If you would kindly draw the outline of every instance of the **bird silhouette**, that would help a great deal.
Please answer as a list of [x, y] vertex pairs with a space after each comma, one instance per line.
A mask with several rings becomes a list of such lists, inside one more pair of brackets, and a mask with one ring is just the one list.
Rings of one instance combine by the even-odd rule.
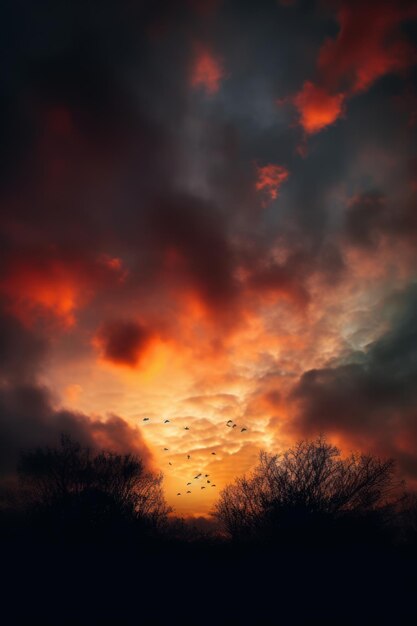
[[205, 489], [205, 486], [202, 486], [201, 489]]
[[205, 474], [205, 477], [208, 478], [209, 476], [209, 474]]
[[189, 489], [186, 493], [188, 494], [192, 492], [190, 490]]
[[191, 459], [191, 455], [188, 454], [187, 457], [188, 460]]
[[227, 424], [231, 424], [233, 421], [234, 420], [230, 419], [225, 423]]
[[193, 483], [189, 482], [188, 481], [187, 486], [192, 484]]
[[241, 432], [243, 432], [247, 431], [247, 428], [243, 428], [242, 427]]
[[169, 465], [172, 466], [172, 464], [173, 463], [169, 462]]
[[202, 474], [201, 473], [197, 475], [193, 478], [196, 479], [200, 478]]
[[213, 487], [216, 487], [216, 485], [214, 484], [210, 485]]
[[215, 455], [216, 455], [216, 452], [213, 452], [210, 454]]
[[150, 418], [146, 417], [142, 419], [144, 420], [142, 421], [149, 421]]
[[171, 421], [167, 419], [164, 421], [164, 424], [168, 423]]
[[209, 480], [207, 480], [207, 483], [211, 483], [211, 481]]
[[164, 451], [168, 451], [169, 449], [165, 447], [164, 450]]
[[182, 494], [179, 492], [178, 491], [177, 496], [180, 496]]
[[189, 427], [187, 426], [183, 428], [186, 430], [189, 430]]
[[233, 429], [237, 427], [237, 424], [233, 424], [232, 427]]

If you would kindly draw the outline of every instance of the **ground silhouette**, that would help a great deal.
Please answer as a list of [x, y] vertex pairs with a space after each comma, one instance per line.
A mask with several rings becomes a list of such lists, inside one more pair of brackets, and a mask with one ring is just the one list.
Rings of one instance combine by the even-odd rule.
[[414, 495], [405, 495], [395, 473], [395, 463], [368, 456], [340, 457], [338, 450], [322, 439], [301, 442], [281, 456], [261, 454], [259, 465], [249, 477], [242, 477], [223, 490], [216, 505], [214, 523], [192, 522], [171, 517], [163, 496], [161, 477], [148, 472], [137, 456], [92, 451], [64, 436], [57, 448], [40, 448], [23, 452], [19, 465], [20, 486], [2, 500], [0, 544], [5, 581], [1, 608], [2, 622], [8, 625], [85, 625], [98, 624], [173, 625], [283, 625], [409, 625], [416, 623], [417, 555], [417, 501]]
[[215, 513], [232, 539], [242, 541], [258, 541], [303, 544], [334, 541], [338, 542], [367, 541], [375, 540], [383, 531], [388, 531], [391, 518], [402, 497], [401, 484], [395, 477], [395, 464], [393, 460], [383, 460], [367, 455], [352, 454], [342, 459], [340, 450], [326, 441], [322, 436], [314, 441], [302, 441], [281, 455], [273, 455], [261, 451], [259, 464], [249, 477], [241, 477], [223, 490], [215, 508]]

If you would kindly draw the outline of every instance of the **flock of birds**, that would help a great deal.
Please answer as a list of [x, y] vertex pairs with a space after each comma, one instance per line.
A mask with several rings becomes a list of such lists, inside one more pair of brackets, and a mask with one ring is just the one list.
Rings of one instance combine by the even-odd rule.
[[[194, 480], [199, 480], [201, 479], [206, 480], [206, 484], [201, 486], [200, 489], [203, 490], [208, 486], [215, 489], [216, 485], [217, 484], [213, 484], [209, 478], [210, 474], [204, 474], [201, 472], [194, 476]], [[238, 428], [238, 425], [230, 419], [226, 423], [227, 427], [232, 429]], [[247, 431], [247, 427], [241, 427], [240, 432], [242, 433]], [[149, 422], [150, 418], [147, 417], [143, 418], [143, 422]], [[165, 424], [170, 423], [170, 419], [165, 419], [163, 423]], [[165, 452], [169, 451], [169, 448], [165, 447], [164, 446], [163, 451]], [[191, 455], [187, 453], [187, 460], [191, 460]], [[192, 492], [189, 488], [186, 492], [186, 494], [191, 494]], [[189, 426], [185, 426], [183, 430], [190, 430]], [[185, 485], [188, 487], [192, 485], [192, 482], [189, 482]], [[215, 456], [216, 452], [212, 450], [211, 455]], [[179, 491], [176, 496], [180, 496], [183, 494]], [[171, 461], [167, 462], [171, 466], [173, 465]]]

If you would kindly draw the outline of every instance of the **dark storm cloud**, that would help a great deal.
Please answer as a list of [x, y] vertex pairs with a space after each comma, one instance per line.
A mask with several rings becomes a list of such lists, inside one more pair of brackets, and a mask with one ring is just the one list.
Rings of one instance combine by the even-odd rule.
[[[397, 174], [415, 157], [415, 129], [405, 128], [404, 114], [396, 104], [405, 95], [407, 81], [396, 71], [409, 65], [402, 42], [404, 18], [410, 15], [408, 3], [381, 3], [381, 23], [367, 56], [365, 35], [379, 3], [341, 3], [345, 17], [337, 19], [339, 3], [297, 2], [294, 7], [272, 0], [259, 3], [248, 0], [221, 2], [91, 0], [3, 2], [0, 11], [0, 98], [2, 218], [0, 222], [1, 265], [0, 288], [9, 310], [22, 317], [23, 306], [35, 328], [40, 307], [62, 317], [73, 330], [81, 328], [85, 345], [96, 336], [105, 358], [135, 366], [160, 328], [174, 327], [178, 293], [195, 294], [218, 323], [226, 310], [238, 325], [245, 310], [264, 296], [286, 297], [306, 309], [311, 301], [309, 285], [317, 276], [327, 287], [349, 275], [344, 248], [346, 241], [369, 253], [383, 235], [407, 237], [416, 230], [413, 197], [403, 191], [411, 181]], [[353, 363], [305, 374], [296, 393], [305, 405], [300, 428], [332, 427], [329, 406], [338, 408], [339, 429], [371, 435], [371, 420], [382, 433], [392, 432], [396, 420], [407, 434], [413, 411], [410, 368], [400, 368], [392, 380], [386, 373], [393, 358], [378, 352], [382, 339]], [[31, 428], [36, 441], [55, 437], [62, 425], [90, 442], [102, 433], [116, 441], [125, 433], [137, 437], [123, 421], [104, 422], [53, 408], [47, 393], [35, 385], [42, 362], [43, 340], [8, 321], [0, 344], [7, 357], [1, 374], [9, 377], [3, 400], [5, 437], [13, 450], [29, 442]], [[323, 90], [350, 92], [343, 118], [303, 144], [303, 130], [295, 124], [294, 94], [300, 93], [306, 81], [319, 79]], [[263, 207], [264, 197], [256, 191], [256, 170], [270, 164], [290, 173], [275, 199]], [[194, 86], [190, 77], [197, 50], [207, 50], [220, 68], [212, 92]], [[391, 48], [401, 53], [392, 79], [376, 80], [388, 72]], [[380, 168], [373, 160], [374, 153], [393, 157]], [[372, 75], [373, 63], [382, 59], [384, 72]], [[132, 318], [132, 309], [141, 313], [140, 322], [113, 322]], [[358, 83], [362, 71], [369, 71], [362, 90]], [[392, 331], [384, 340], [396, 345]], [[34, 403], [33, 418], [25, 398]], [[359, 406], [352, 407], [352, 388]], [[338, 31], [343, 21], [348, 34]]]
[[0, 385], [6, 381], [11, 382], [26, 383], [31, 382], [36, 378], [41, 361], [45, 355], [47, 350], [47, 341], [42, 337], [34, 334], [20, 324], [12, 315], [0, 314]]
[[360, 194], [352, 199], [347, 210], [345, 226], [348, 240], [355, 245], [365, 248], [376, 248], [382, 236], [414, 244], [417, 236], [417, 194], [411, 190], [405, 196], [404, 201], [398, 205], [394, 205], [394, 200], [376, 191]]
[[[10, 36], [4, 38], [9, 68], [3, 87], [12, 103], [10, 110], [25, 112], [16, 125], [22, 130], [31, 127], [19, 149], [24, 156], [17, 193], [5, 197], [3, 238], [7, 241], [7, 261], [12, 263], [30, 245], [38, 257], [56, 257], [64, 264], [75, 265], [71, 255], [88, 268], [103, 252], [128, 257], [130, 277], [125, 283], [126, 291], [137, 291], [145, 279], [149, 295], [164, 287], [167, 251], [175, 249], [182, 260], [169, 275], [189, 284], [210, 307], [220, 309], [236, 300], [236, 271], [243, 268], [251, 276], [249, 288], [291, 292], [307, 301], [305, 281], [314, 271], [335, 276], [344, 267], [339, 250], [327, 239], [332, 234], [326, 192], [344, 179], [347, 163], [355, 159], [359, 148], [351, 139], [348, 125], [311, 146], [312, 158], [303, 160], [295, 152], [301, 136], [291, 125], [293, 112], [275, 102], [292, 94], [310, 72], [323, 41], [335, 32], [334, 13], [322, 13], [308, 2], [296, 7], [281, 7], [274, 1], [255, 6], [252, 2], [219, 3], [211, 12], [186, 2], [38, 2], [5, 3], [3, 26], [7, 23]], [[211, 99], [193, 91], [188, 75], [196, 43], [213, 49], [222, 61], [225, 73], [219, 93]], [[263, 201], [255, 192], [256, 164], [275, 163], [291, 171], [280, 198], [259, 216], [253, 208]], [[277, 238], [297, 251], [289, 265], [271, 265], [269, 250]], [[206, 179], [207, 190], [185, 191], [184, 158]], [[247, 242], [254, 240], [259, 270], [247, 265]], [[366, 129], [366, 119], [359, 122]]]
[[67, 434], [81, 443], [94, 449], [107, 449], [117, 452], [133, 452], [140, 455], [145, 463], [149, 463], [151, 455], [138, 430], [133, 428], [123, 419], [114, 415], [103, 421], [97, 418], [92, 418], [84, 414], [65, 410], [57, 410], [53, 408], [52, 402], [47, 390], [38, 386], [15, 387], [0, 389], [0, 479], [11, 477], [15, 471], [20, 452], [33, 446], [58, 445], [61, 434]]
[[77, 412], [55, 408], [52, 393], [37, 381], [47, 358], [47, 341], [40, 334], [26, 328], [15, 319], [4, 314], [0, 318], [0, 481], [13, 477], [21, 450], [35, 446], [56, 445], [62, 433], [68, 434], [78, 441], [95, 449], [105, 448], [119, 452], [131, 451], [140, 455], [146, 463], [150, 463], [151, 455], [139, 431], [131, 426], [123, 419], [115, 415], [102, 419]]
[[417, 475], [417, 463], [415, 457], [417, 436], [417, 284], [412, 284], [408, 289], [389, 298], [384, 304], [383, 309], [391, 327], [387, 332], [361, 352], [352, 353], [343, 365], [308, 371], [303, 374], [293, 393], [293, 397], [299, 404], [300, 412], [293, 426], [298, 432], [310, 434], [324, 432], [341, 434], [356, 444], [397, 458], [402, 468], [415, 479]]
[[233, 249], [228, 237], [221, 215], [214, 206], [193, 197], [184, 195], [178, 195], [159, 199], [149, 215], [149, 226], [157, 247], [162, 249], [165, 254], [171, 252], [179, 255], [179, 264], [184, 263], [184, 269], [197, 289], [208, 304], [221, 305], [232, 301], [234, 293], [233, 267], [234, 269]]
[[103, 358], [115, 363], [127, 365], [133, 367], [139, 363], [154, 334], [151, 330], [136, 322], [130, 321], [115, 321], [113, 322], [108, 322], [99, 330], [97, 338], [101, 348]]

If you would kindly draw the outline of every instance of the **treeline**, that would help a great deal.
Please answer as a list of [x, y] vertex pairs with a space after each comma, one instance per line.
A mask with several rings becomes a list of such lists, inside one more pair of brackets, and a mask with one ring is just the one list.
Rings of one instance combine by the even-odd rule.
[[417, 540], [417, 501], [415, 496], [406, 493], [404, 484], [396, 478], [395, 463], [392, 459], [384, 460], [368, 455], [354, 454], [342, 458], [339, 449], [321, 437], [313, 441], [301, 441], [280, 456], [261, 452], [258, 465], [249, 477], [241, 477], [223, 490], [215, 508], [215, 514], [233, 540], [243, 542], [263, 542], [282, 545], [337, 544], [392, 542], [415, 544]]
[[396, 478], [395, 461], [357, 454], [342, 458], [339, 449], [321, 437], [313, 441], [301, 441], [280, 456], [261, 452], [258, 465], [249, 476], [240, 477], [223, 489], [214, 508], [211, 522], [196, 524], [170, 516], [172, 509], [167, 505], [163, 490], [163, 476], [146, 470], [141, 459], [131, 454], [116, 454], [108, 451], [94, 452], [63, 434], [59, 446], [33, 449], [23, 452], [17, 469], [18, 485], [3, 494], [1, 511], [2, 535], [10, 537], [28, 534], [32, 539], [62, 541], [127, 541], [232, 542], [236, 544], [264, 544], [280, 547], [362, 543], [390, 543], [415, 548], [417, 544], [417, 497], [405, 491], [405, 485]]
[[63, 435], [60, 446], [23, 451], [18, 468], [19, 483], [3, 493], [0, 515], [0, 549], [4, 578], [1, 613], [6, 626], [87, 626], [98, 625], [180, 626], [265, 626], [333, 626], [414, 625], [417, 621], [417, 500], [396, 477], [395, 462], [364, 455], [344, 456], [323, 438], [299, 443], [280, 456], [261, 453], [258, 466], [247, 477], [241, 477], [222, 491], [210, 520], [201, 520], [199, 524], [175, 518], [164, 497], [162, 475], [150, 472], [135, 455], [93, 451]]

